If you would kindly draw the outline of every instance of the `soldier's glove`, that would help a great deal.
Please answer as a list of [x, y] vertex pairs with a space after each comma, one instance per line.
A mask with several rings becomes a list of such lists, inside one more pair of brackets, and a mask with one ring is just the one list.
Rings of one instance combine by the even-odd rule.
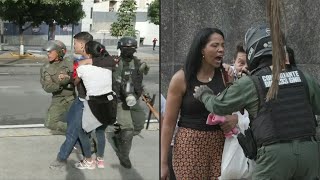
[[139, 72], [145, 74], [143, 75], [147, 75], [149, 71], [150, 67], [144, 62], [140, 65], [139, 70]]
[[195, 91], [193, 95], [195, 99], [199, 99], [197, 100], [201, 101], [201, 98], [204, 93], [208, 93], [213, 95], [213, 91], [206, 85], [199, 85], [201, 86], [196, 86], [194, 90]]

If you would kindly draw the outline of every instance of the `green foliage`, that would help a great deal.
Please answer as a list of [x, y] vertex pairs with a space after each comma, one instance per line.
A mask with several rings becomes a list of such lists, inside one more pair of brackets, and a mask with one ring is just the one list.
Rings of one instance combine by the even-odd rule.
[[150, 3], [148, 10], [148, 13], [147, 14], [150, 19], [150, 21], [156, 25], [159, 25], [160, 24], [160, 20], [159, 16], [160, 12], [160, 5], [159, 0], [154, 0], [154, 1]]
[[126, 35], [126, 36], [130, 36], [135, 37], [135, 32], [134, 25], [136, 14], [136, 1], [134, 0], [123, 0], [122, 4], [121, 4], [119, 9], [117, 13], [117, 21], [111, 24], [111, 28], [110, 31], [112, 36], [119, 37]]
[[[28, 22], [35, 26], [40, 25], [43, 21], [50, 25], [53, 24], [54, 20], [61, 26], [69, 24], [77, 24], [79, 20], [83, 18], [85, 14], [82, 9], [81, 0], [65, 0], [61, 1], [53, 0], [0, 0], [0, 18], [4, 20], [9, 21], [18, 25], [22, 27], [24, 25]], [[28, 28], [24, 28], [23, 31]]]

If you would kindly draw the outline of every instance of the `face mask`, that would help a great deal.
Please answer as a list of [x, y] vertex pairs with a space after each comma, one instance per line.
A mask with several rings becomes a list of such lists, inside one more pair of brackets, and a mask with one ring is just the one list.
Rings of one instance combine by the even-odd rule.
[[122, 48], [121, 53], [122, 56], [131, 58], [132, 56], [133, 58], [133, 55], [136, 51], [136, 49], [132, 48]]

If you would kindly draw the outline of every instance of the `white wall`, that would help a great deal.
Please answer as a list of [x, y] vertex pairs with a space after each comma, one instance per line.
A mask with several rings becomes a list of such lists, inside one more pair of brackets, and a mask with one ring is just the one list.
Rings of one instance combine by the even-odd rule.
[[109, 10], [109, 1], [103, 1], [105, 2], [95, 3], [94, 3], [93, 7], [93, 11], [98, 12], [108, 12]]
[[151, 45], [153, 44], [152, 40], [155, 38], [158, 38], [157, 45], [159, 45], [159, 25], [156, 25], [152, 23], [146, 22], [136, 22], [136, 27], [135, 25], [136, 30], [140, 31], [140, 38], [145, 38], [144, 41], [144, 45]]
[[92, 19], [90, 18], [91, 14], [91, 8], [92, 8], [94, 4], [93, 0], [84, 0], [86, 1], [82, 2], [82, 6], [85, 13], [85, 18], [82, 19], [81, 24], [82, 22], [81, 31], [88, 31], [89, 33], [90, 29], [90, 24], [92, 24]]

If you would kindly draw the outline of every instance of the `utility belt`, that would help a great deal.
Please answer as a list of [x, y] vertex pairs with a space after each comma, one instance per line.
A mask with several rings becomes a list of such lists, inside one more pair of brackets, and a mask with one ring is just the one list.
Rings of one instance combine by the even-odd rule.
[[250, 159], [255, 160], [257, 156], [257, 152], [258, 148], [263, 147], [261, 146], [266, 146], [274, 144], [289, 143], [291, 143], [295, 141], [299, 142], [316, 141], [316, 140], [315, 136], [302, 137], [288, 140], [277, 140], [270, 142], [263, 143], [261, 144], [257, 144], [255, 139], [251, 128], [248, 128], [243, 135], [241, 132], [237, 137], [239, 143], [242, 148], [244, 153], [246, 157]]
[[258, 147], [271, 145], [273, 144], [288, 143], [292, 143], [293, 141], [302, 142], [310, 141], [314, 141], [316, 140], [315, 136], [307, 136], [309, 137], [294, 138], [296, 139], [286, 140], [278, 140], [270, 142], [263, 143], [259, 146]]

